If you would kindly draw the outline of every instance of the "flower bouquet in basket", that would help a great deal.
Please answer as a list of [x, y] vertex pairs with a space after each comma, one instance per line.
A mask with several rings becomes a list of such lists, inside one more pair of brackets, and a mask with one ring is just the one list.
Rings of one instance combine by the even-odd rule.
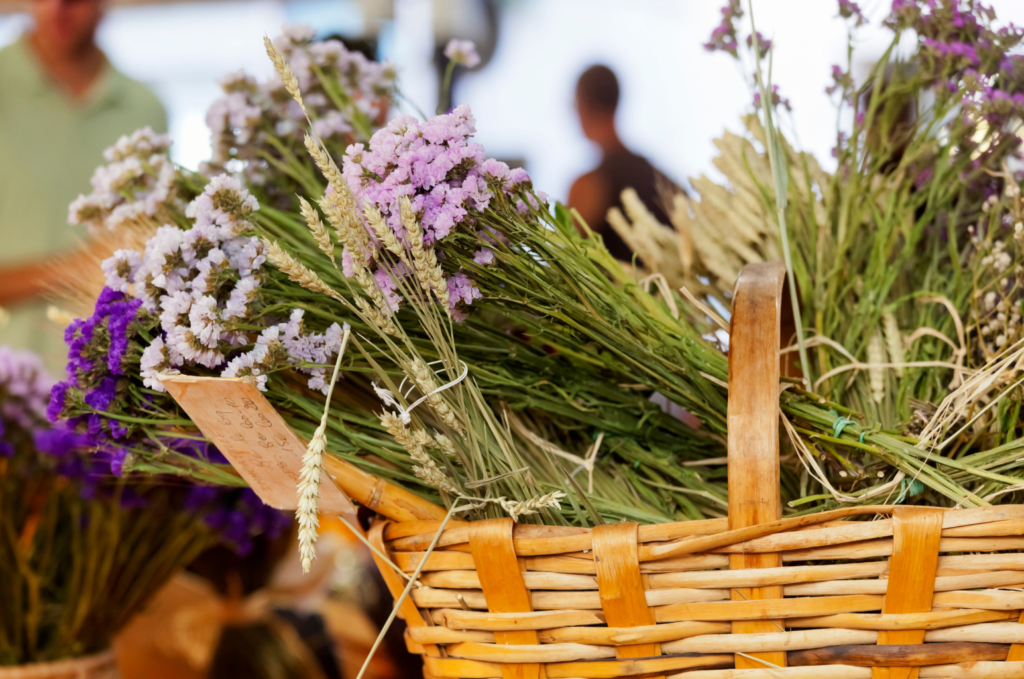
[[[0, 602], [0, 677], [118, 676], [110, 646], [114, 636], [174, 572], [207, 548], [224, 539], [243, 551], [256, 530], [281, 530], [288, 520], [258, 502], [250, 491], [192, 487], [151, 477], [122, 477], [126, 451], [97, 443], [87, 432], [78, 433], [62, 424], [50, 425], [45, 416], [52, 382], [36, 355], [0, 346]], [[197, 441], [181, 440], [178, 449], [197, 445]]]
[[[339, 153], [317, 128], [325, 114], [305, 86], [324, 80], [308, 36], [293, 32], [268, 47], [295, 126], [263, 130], [273, 148], [306, 149], [301, 194], [291, 205], [270, 206], [281, 162], [243, 153], [241, 176], [217, 176], [184, 210], [185, 220], [161, 227], [142, 252], [121, 252], [106, 263], [108, 295], [135, 307], [123, 330], [101, 314], [69, 329], [72, 358], [86, 361], [55, 393], [50, 406], [132, 449], [131, 468], [183, 472], [213, 481], [231, 474], [213, 459], [185, 459], [163, 443], [211, 410], [177, 405], [187, 390], [238, 389], [271, 405], [291, 430], [309, 442], [295, 481], [302, 559], [315, 558], [316, 516], [325, 471], [352, 499], [383, 516], [366, 535], [432, 677], [540, 676], [604, 677], [696, 671], [694, 677], [821, 676], [799, 665], [835, 664], [828, 676], [867, 677], [875, 666], [900, 676], [971, 677], [1024, 675], [1020, 593], [1000, 589], [1023, 585], [1020, 491], [1020, 325], [1016, 283], [1023, 209], [1013, 169], [1024, 96], [1024, 60], [1012, 54], [1022, 36], [979, 5], [951, 0], [927, 5], [900, 1], [887, 21], [896, 43], [913, 29], [918, 45], [909, 62], [879, 63], [859, 90], [840, 68], [835, 91], [852, 110], [853, 132], [838, 143], [839, 168], [832, 177], [784, 142], [775, 118], [784, 101], [764, 75], [771, 46], [754, 30], [748, 40], [764, 121], [751, 124], [751, 171], [722, 223], [767, 220], [761, 251], [781, 250], [787, 266], [760, 264], [711, 290], [650, 293], [575, 215], [534, 189], [527, 174], [486, 157], [467, 107], [424, 121], [402, 115]], [[739, 2], [732, 2], [710, 44], [738, 54]], [[663, 415], [647, 398], [659, 393], [702, 419], [696, 431]], [[730, 324], [707, 306], [710, 298], [732, 298]], [[730, 332], [728, 357], [708, 333], [716, 322]], [[854, 3], [839, 3], [852, 32], [863, 19]], [[778, 314], [784, 298], [791, 301], [794, 323], [783, 332]], [[267, 162], [257, 183], [243, 167]], [[780, 420], [788, 453], [778, 460]], [[343, 103], [368, 97], [350, 86]], [[788, 370], [780, 386], [779, 344]]]

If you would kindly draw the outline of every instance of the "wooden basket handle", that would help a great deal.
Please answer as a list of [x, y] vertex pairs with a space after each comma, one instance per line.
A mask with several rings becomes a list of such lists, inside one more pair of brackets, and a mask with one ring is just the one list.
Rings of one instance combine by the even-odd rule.
[[780, 369], [781, 312], [785, 268], [781, 262], [751, 263], [741, 270], [734, 288], [729, 345], [728, 449], [728, 513], [730, 530], [778, 520], [781, 516], [778, 428], [779, 424], [778, 405]]
[[[734, 289], [729, 346], [728, 450], [728, 525], [730, 530], [781, 520], [779, 441], [779, 390], [782, 295], [785, 270], [780, 262], [749, 264], [741, 270]], [[730, 569], [774, 568], [783, 565], [778, 553], [730, 554]], [[783, 652], [756, 653], [751, 657], [736, 655], [735, 664], [736, 669], [758, 669], [766, 664], [782, 667], [787, 666], [787, 654]], [[732, 600], [754, 600], [783, 598], [783, 589], [777, 586], [731, 589]], [[780, 620], [733, 621], [732, 634], [770, 633], [782, 628]]]

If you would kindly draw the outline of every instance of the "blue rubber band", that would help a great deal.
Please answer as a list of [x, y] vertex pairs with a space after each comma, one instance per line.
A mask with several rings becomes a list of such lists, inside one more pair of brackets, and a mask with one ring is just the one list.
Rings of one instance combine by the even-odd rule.
[[857, 424], [854, 420], [849, 419], [845, 417], [839, 417], [833, 422], [834, 436], [835, 438], [839, 438], [844, 429], [851, 424]]

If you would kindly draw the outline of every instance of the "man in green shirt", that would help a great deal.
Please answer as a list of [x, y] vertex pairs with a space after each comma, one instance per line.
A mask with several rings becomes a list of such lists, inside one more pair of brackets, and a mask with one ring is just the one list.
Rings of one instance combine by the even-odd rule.
[[32, 0], [33, 27], [14, 43], [0, 50], [0, 307], [11, 313], [6, 322], [0, 318], [0, 343], [41, 352], [51, 369], [62, 370], [65, 359], [61, 328], [46, 319], [44, 295], [52, 289], [76, 284], [60, 275], [62, 268], [70, 271], [92, 256], [84, 241], [85, 227], [67, 225], [68, 204], [81, 193], [89, 193], [89, 180], [94, 169], [103, 162], [102, 151], [121, 136], [149, 124], [156, 132], [166, 132], [166, 114], [160, 102], [148, 89], [115, 70], [95, 42], [95, 32], [103, 13], [102, 0]]

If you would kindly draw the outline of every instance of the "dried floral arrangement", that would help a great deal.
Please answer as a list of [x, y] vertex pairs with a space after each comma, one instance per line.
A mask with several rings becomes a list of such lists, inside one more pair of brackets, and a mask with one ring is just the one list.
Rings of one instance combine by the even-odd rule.
[[[0, 346], [0, 583], [0, 666], [50, 662], [97, 653], [108, 649], [115, 634], [175, 572], [208, 547], [225, 541], [244, 553], [255, 534], [278, 533], [290, 524], [288, 517], [263, 505], [250, 489], [219, 489], [163, 480], [152, 476], [122, 476], [127, 450], [98, 444], [90, 434], [47, 422], [46, 409], [53, 383], [37, 356]], [[173, 444], [183, 454], [203, 443], [187, 437]]]
[[[682, 275], [704, 278], [704, 290], [647, 292], [647, 282], [615, 260], [573, 214], [534, 189], [527, 173], [486, 157], [467, 107], [423, 121], [404, 115], [356, 140], [341, 153], [317, 128], [320, 100], [307, 102], [307, 87], [330, 76], [306, 57], [314, 44], [307, 33], [293, 32], [268, 45], [295, 126], [261, 125], [263, 146], [307, 150], [293, 156], [308, 181], [281, 177], [304, 194], [289, 207], [274, 207], [275, 164], [268, 161], [258, 182], [241, 173], [194, 179], [205, 187], [138, 252], [123, 251], [105, 264], [108, 290], [134, 309], [114, 325], [102, 312], [68, 329], [74, 370], [50, 403], [56, 416], [80, 418], [132, 451], [134, 468], [184, 472], [216, 483], [229, 474], [212, 460], [185, 458], [161, 445], [170, 428], [190, 425], [159, 382], [165, 372], [246, 377], [257, 383], [295, 431], [311, 441], [303, 490], [307, 546], [323, 456], [335, 455], [437, 502], [466, 501], [475, 518], [511, 514], [524, 521], [587, 526], [624, 518], [648, 522], [724, 515], [727, 357], [708, 333], [721, 322], [705, 302], [724, 298], [736, 259], [687, 271], [703, 250], [697, 237], [677, 254]], [[1024, 59], [1012, 53], [1022, 41], [1019, 29], [998, 26], [991, 9], [960, 0], [926, 4], [900, 0], [887, 20], [895, 44], [912, 28], [920, 38], [910, 61], [897, 63], [890, 50], [858, 90], [842, 68], [836, 72], [838, 106], [852, 108], [853, 130], [837, 142], [838, 171], [830, 176], [782, 141], [774, 117], [786, 103], [766, 77], [754, 79], [765, 122], [749, 128], [767, 159], [742, 148], [731, 155], [753, 171], [728, 173], [743, 185], [702, 187], [700, 204], [677, 206], [679, 224], [709, 217], [739, 226], [768, 219], [747, 237], [758, 246], [743, 258], [783, 255], [790, 271], [796, 319], [791, 346], [801, 377], [791, 377], [779, 400], [792, 453], [784, 466], [781, 492], [793, 512], [818, 512], [844, 505], [913, 502], [965, 508], [1012, 500], [1020, 485], [1019, 360], [1022, 353], [1016, 271], [1020, 264], [1021, 181], [1007, 167], [1018, 158], [1018, 130], [1024, 109]], [[758, 75], [772, 47], [755, 32], [745, 41], [737, 37], [738, 1], [729, 3], [709, 47], [738, 55], [744, 41]], [[701, 418], [697, 431], [666, 415], [648, 399], [656, 392]], [[346, 102], [374, 99], [357, 81], [344, 83]], [[853, 2], [839, 8], [852, 33], [863, 20]], [[935, 94], [927, 110], [905, 111], [925, 93]]]

